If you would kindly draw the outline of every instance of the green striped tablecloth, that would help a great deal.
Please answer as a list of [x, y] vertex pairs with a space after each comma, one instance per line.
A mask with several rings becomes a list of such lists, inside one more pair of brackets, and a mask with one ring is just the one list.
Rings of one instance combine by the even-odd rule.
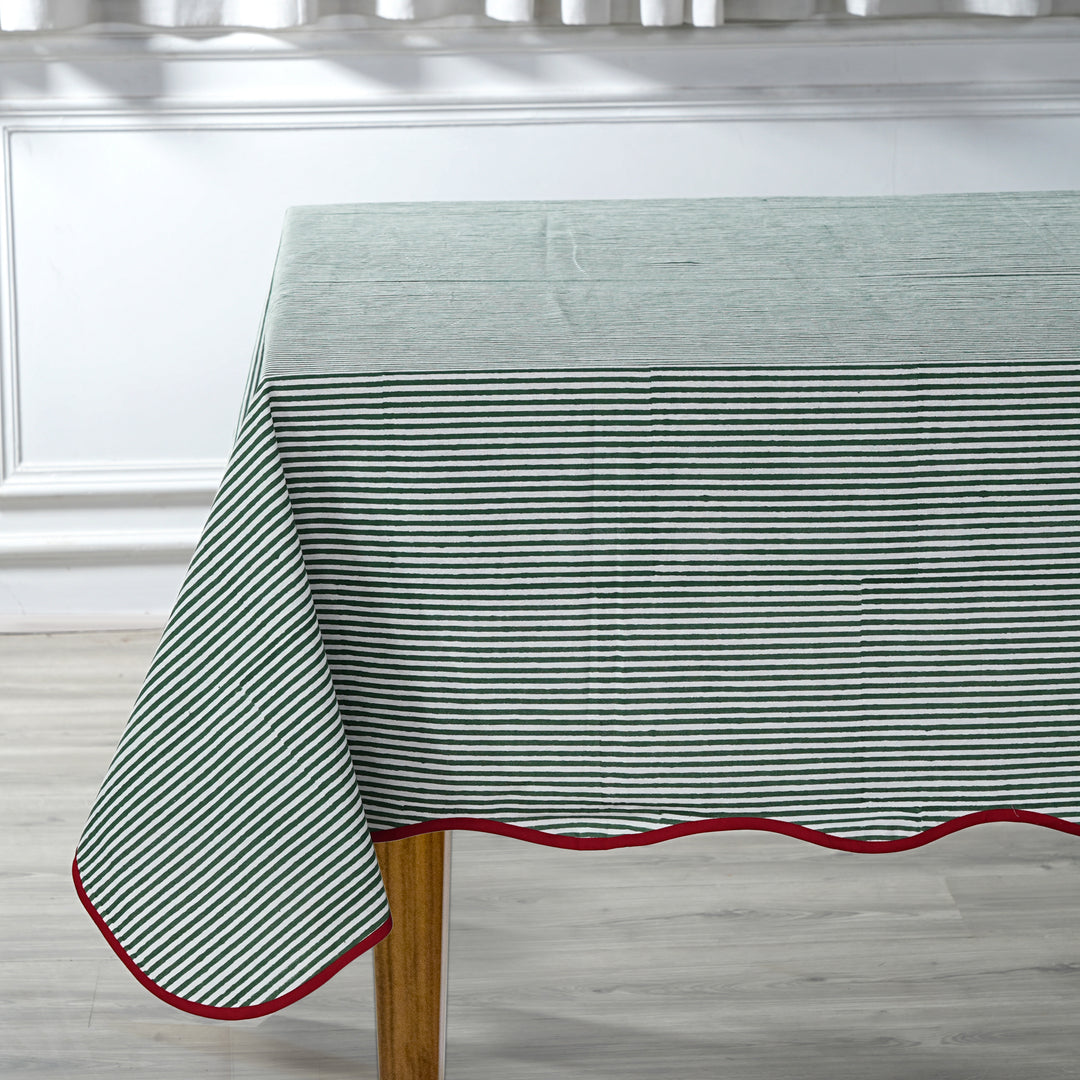
[[393, 205], [300, 208], [289, 213], [235, 451], [176, 609], [79, 847], [76, 876], [88, 907], [137, 976], [170, 1002], [211, 1016], [255, 1016], [293, 1001], [386, 933], [389, 917], [370, 838], [448, 827], [486, 828], [573, 847], [615, 846], [719, 827], [768, 827], [858, 851], [912, 846], [957, 826], [1000, 817], [1080, 831], [1080, 576], [1080, 195], [1056, 193], [902, 198]]

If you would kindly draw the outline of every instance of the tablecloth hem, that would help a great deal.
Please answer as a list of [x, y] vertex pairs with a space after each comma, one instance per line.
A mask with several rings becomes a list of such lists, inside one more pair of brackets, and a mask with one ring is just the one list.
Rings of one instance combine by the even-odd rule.
[[289, 1006], [317, 989], [352, 961], [365, 953], [389, 934], [393, 922], [389, 916], [377, 929], [350, 948], [329, 965], [312, 977], [280, 997], [253, 1005], [234, 1007], [209, 1006], [171, 993], [162, 987], [142, 971], [115, 936], [90, 899], [83, 886], [77, 856], [72, 865], [72, 874], [75, 888], [81, 902], [109, 945], [137, 980], [153, 994], [171, 1006], [190, 1013], [212, 1019], [232, 1020], [251, 1019], [269, 1014]]
[[445, 818], [381, 830], [371, 829], [374, 842], [392, 841], [431, 832], [455, 830], [476, 831], [508, 836], [545, 846], [576, 850], [607, 850], [624, 847], [646, 846], [682, 836], [721, 831], [756, 830], [778, 833], [828, 848], [851, 852], [884, 853], [904, 851], [924, 846], [947, 835], [984, 823], [995, 822], [1021, 822], [1080, 836], [1080, 824], [1039, 812], [1007, 807], [970, 813], [939, 824], [910, 836], [884, 840], [863, 840], [832, 835], [797, 824], [773, 819], [752, 817], [728, 817], [681, 823], [642, 832], [599, 837], [578, 837], [563, 835], [487, 819], [466, 817]]

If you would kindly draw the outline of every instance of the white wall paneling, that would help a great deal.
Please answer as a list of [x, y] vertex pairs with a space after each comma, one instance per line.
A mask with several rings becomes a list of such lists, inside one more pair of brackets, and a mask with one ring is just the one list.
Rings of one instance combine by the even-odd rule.
[[58, 38], [0, 44], [0, 113], [4, 158], [0, 256], [0, 380], [3, 459], [0, 477], [0, 626], [52, 618], [58, 625], [160, 618], [171, 602], [223, 466], [269, 279], [282, 213], [291, 204], [354, 201], [897, 193], [1080, 187], [1080, 29], [1070, 20], [1016, 27], [989, 20], [962, 29], [918, 24], [763, 30], [444, 33], [198, 37]]

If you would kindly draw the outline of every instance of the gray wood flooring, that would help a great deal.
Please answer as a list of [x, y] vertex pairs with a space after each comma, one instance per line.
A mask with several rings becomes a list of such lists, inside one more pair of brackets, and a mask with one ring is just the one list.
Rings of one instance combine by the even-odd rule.
[[[1078, 1080], [1080, 1064], [1080, 839], [1026, 826], [982, 826], [917, 852], [888, 856], [848, 856], [779, 837], [749, 833], [694, 837], [642, 849], [582, 855], [467, 832], [454, 835], [448, 1080]], [[0, 816], [0, 1076], [4, 1080], [112, 1078], [361, 1078], [375, 1080], [371, 963], [363, 958], [298, 1005], [258, 1021], [210, 1022], [173, 1010], [142, 990], [108, 950], [73, 895], [68, 869], [75, 841], [153, 649], [154, 634], [145, 632], [0, 636]]]

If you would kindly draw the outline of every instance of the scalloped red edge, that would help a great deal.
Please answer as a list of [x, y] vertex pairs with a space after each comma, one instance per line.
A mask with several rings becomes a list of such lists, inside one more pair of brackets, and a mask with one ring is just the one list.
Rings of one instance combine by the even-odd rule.
[[893, 840], [871, 841], [838, 837], [796, 824], [772, 819], [752, 817], [730, 817], [687, 822], [638, 833], [623, 834], [607, 837], [583, 838], [554, 834], [486, 819], [464, 817], [443, 819], [371, 832], [374, 842], [385, 842], [435, 831], [459, 830], [478, 831], [508, 836], [547, 846], [576, 850], [608, 850], [622, 847], [645, 846], [681, 836], [712, 832], [751, 830], [774, 832], [829, 848], [851, 852], [884, 853], [903, 851], [923, 846], [951, 833], [983, 823], [1004, 821], [1032, 824], [1080, 836], [1080, 823], [1075, 823], [1038, 812], [1009, 808], [999, 808], [964, 815], [910, 836]]
[[77, 856], [72, 865], [73, 882], [80, 900], [112, 949], [138, 981], [153, 994], [170, 1005], [184, 1011], [208, 1018], [228, 1020], [248, 1019], [263, 1016], [287, 1007], [315, 990], [348, 964], [388, 935], [392, 927], [392, 919], [388, 917], [375, 931], [350, 948], [322, 971], [281, 997], [257, 1005], [238, 1007], [208, 1006], [173, 994], [162, 987], [142, 971], [116, 938], [88, 896], [82, 883]]
[[[766, 818], [734, 817], [688, 822], [639, 833], [589, 838], [565, 836], [486, 819], [464, 817], [440, 819], [383, 830], [372, 830], [372, 839], [380, 843], [432, 832], [455, 830], [477, 831], [507, 836], [542, 845], [573, 850], [608, 850], [623, 847], [646, 846], [682, 836], [711, 832], [753, 830], [777, 833], [836, 850], [882, 854], [914, 849], [966, 828], [989, 822], [1014, 822], [1030, 824], [1080, 836], [1080, 824], [1037, 812], [1010, 808], [1000, 808], [967, 814], [908, 837], [891, 840], [871, 841], [838, 837], [796, 824]], [[383, 939], [393, 927], [390, 918], [318, 974], [281, 997], [256, 1005], [230, 1008], [204, 1005], [170, 993], [145, 974], [120, 944], [94, 906], [83, 887], [76, 857], [72, 866], [74, 884], [80, 900], [112, 949], [141, 984], [166, 1003], [187, 1012], [215, 1019], [235, 1020], [261, 1017], [291, 1005], [328, 981], [332, 976]]]

